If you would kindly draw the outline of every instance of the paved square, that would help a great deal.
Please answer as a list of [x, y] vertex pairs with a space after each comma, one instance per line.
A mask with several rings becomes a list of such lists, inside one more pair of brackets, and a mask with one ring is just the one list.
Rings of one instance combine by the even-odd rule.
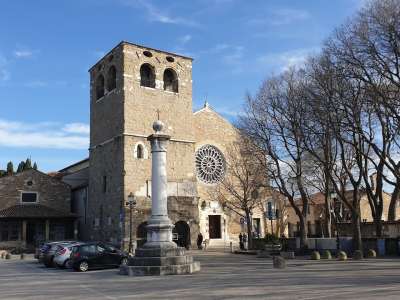
[[284, 270], [274, 270], [270, 260], [242, 255], [235, 255], [213, 252], [201, 252], [193, 251], [192, 253], [202, 264], [201, 272], [193, 275], [158, 277], [130, 277], [118, 275], [116, 269], [92, 271], [80, 273], [67, 270], [47, 269], [32, 259], [21, 261], [16, 259], [10, 260], [0, 260], [0, 300], [17, 299], [125, 299], [388, 299], [400, 299], [400, 259], [379, 259], [348, 262], [296, 260], [288, 261], [288, 268]]

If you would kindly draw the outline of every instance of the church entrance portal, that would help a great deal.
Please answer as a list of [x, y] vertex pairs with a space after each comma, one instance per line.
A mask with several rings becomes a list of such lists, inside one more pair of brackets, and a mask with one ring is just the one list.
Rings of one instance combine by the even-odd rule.
[[175, 240], [178, 246], [182, 247], [189, 248], [190, 244], [190, 228], [186, 221], [178, 221], [175, 225], [173, 232], [177, 234], [177, 240]]
[[212, 239], [220, 239], [221, 237], [221, 215], [209, 215], [209, 238]]

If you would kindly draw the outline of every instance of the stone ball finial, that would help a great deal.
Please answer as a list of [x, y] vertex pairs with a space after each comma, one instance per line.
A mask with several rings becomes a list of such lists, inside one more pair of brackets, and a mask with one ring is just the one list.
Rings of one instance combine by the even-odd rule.
[[164, 126], [165, 126], [163, 122], [159, 120], [156, 120], [153, 124], [153, 130], [157, 133], [162, 132], [164, 128]]

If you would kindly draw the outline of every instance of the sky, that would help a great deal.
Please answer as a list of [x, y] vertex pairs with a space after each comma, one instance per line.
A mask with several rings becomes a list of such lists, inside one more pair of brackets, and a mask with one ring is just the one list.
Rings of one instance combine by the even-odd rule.
[[308, 55], [317, 54], [325, 39], [360, 8], [362, 0], [173, 0], [164, 1], [150, 0], [37, 0], [33, 1], [1, 0], [0, 22], [0, 169], [5, 169], [7, 161], [13, 161], [15, 165], [28, 157], [37, 162], [40, 170], [47, 172], [61, 169], [88, 156], [89, 134], [89, 68], [106, 53], [123, 40], [146, 46], [193, 57], [193, 107], [198, 110], [206, 100], [218, 112], [228, 119], [233, 121], [242, 107], [246, 93], [255, 94], [265, 79], [272, 74], [276, 74], [291, 66], [301, 65]]

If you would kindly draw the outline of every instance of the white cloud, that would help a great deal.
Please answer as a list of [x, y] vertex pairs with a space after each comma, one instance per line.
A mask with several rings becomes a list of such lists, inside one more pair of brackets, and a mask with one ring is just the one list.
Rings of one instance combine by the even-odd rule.
[[44, 87], [48, 86], [48, 83], [44, 81], [40, 80], [33, 80], [35, 81], [31, 81], [24, 84], [27, 87], [33, 88]]
[[0, 81], [5, 81], [9, 80], [10, 76], [10, 73], [5, 69], [3, 69], [0, 65]]
[[214, 109], [219, 113], [226, 116], [233, 117], [238, 117], [243, 114], [242, 110], [237, 108], [235, 109], [227, 107], [218, 107]]
[[264, 55], [257, 58], [257, 62], [271, 68], [275, 71], [281, 72], [286, 70], [292, 67], [297, 67], [302, 66], [305, 62], [308, 56], [318, 51], [318, 48], [307, 48], [305, 49], [299, 49], [293, 50], [277, 53], [273, 53]]
[[105, 56], [106, 52], [104, 51], [98, 50], [96, 50], [92, 52], [95, 57], [100, 59], [101, 58]]
[[[235, 74], [241, 73], [243, 71], [244, 63], [242, 59], [244, 54], [244, 47], [240, 46], [229, 46], [231, 47], [224, 48], [226, 52], [222, 55], [222, 60], [224, 63], [232, 68], [232, 72]], [[219, 50], [223, 52], [223, 49]]]
[[273, 25], [283, 25], [290, 24], [295, 22], [302, 21], [309, 19], [311, 15], [310, 15], [308, 11], [303, 10], [289, 9], [280, 9], [272, 12], [272, 17], [269, 22]]
[[265, 15], [261, 17], [256, 17], [251, 19], [247, 21], [247, 24], [252, 25], [263, 25], [267, 24], [271, 25], [276, 26], [286, 25], [302, 21], [309, 19], [311, 16], [309, 12], [305, 10], [297, 9], [281, 8], [283, 9], [276, 9], [269, 12]]
[[80, 123], [70, 123], [68, 124], [67, 124], [63, 127], [63, 131], [69, 133], [85, 134], [89, 134], [90, 132], [90, 128], [88, 124]]
[[14, 51], [14, 53], [15, 57], [20, 58], [28, 58], [32, 57], [33, 53], [32, 51], [28, 50], [18, 50]]
[[185, 25], [183, 26], [199, 27], [200, 25], [195, 21], [177, 16], [173, 16], [164, 10], [166, 9], [160, 9], [149, 0], [121, 0], [122, 4], [132, 7], [136, 7], [140, 6], [146, 10], [148, 20], [152, 22], [158, 22], [166, 24]]
[[6, 81], [10, 79], [10, 74], [6, 68], [7, 61], [5, 57], [0, 54], [0, 82], [2, 81]]
[[4, 147], [25, 148], [37, 148], [60, 149], [87, 149], [89, 145], [88, 129], [88, 125], [80, 123], [61, 124], [52, 122], [29, 123], [0, 119], [0, 146]]
[[178, 39], [179, 42], [182, 46], [188, 43], [192, 38], [193, 37], [189, 34], [187, 34], [183, 36]]

